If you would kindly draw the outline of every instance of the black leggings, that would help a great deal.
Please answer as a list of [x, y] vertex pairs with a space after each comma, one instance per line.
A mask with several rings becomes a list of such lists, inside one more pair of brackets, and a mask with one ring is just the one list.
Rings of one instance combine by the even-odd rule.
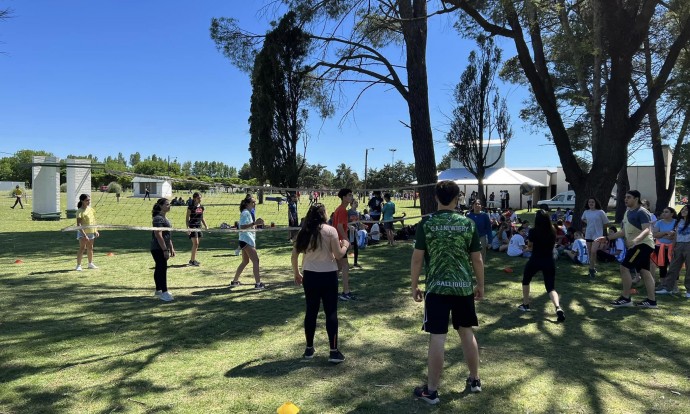
[[155, 262], [154, 278], [155, 286], [156, 290], [159, 290], [163, 292], [167, 292], [167, 261], [164, 256], [164, 250], [151, 250], [151, 253]]
[[358, 238], [356, 234], [355, 239], [356, 240], [352, 243], [353, 247], [354, 255], [354, 264], [358, 264], [358, 249], [359, 251], [358, 244]]
[[318, 313], [320, 308], [320, 303], [323, 302], [324, 311], [326, 318], [326, 328], [329, 340], [330, 349], [337, 349], [338, 322], [337, 315], [338, 293], [338, 282], [337, 271], [327, 272], [316, 272], [305, 270], [303, 273], [303, 286], [305, 294], [306, 304], [306, 312], [304, 320], [304, 325], [307, 347], [313, 347], [314, 338]]
[[522, 285], [529, 285], [533, 277], [537, 272], [541, 271], [543, 274], [546, 291], [548, 293], [555, 290], [555, 277], [556, 269], [553, 257], [539, 257], [532, 256], [529, 259], [525, 267], [523, 275]]

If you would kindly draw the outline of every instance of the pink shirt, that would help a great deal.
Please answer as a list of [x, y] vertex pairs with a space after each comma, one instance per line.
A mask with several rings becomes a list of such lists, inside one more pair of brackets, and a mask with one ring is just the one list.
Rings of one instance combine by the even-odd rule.
[[[304, 254], [303, 258], [302, 267], [303, 271], [324, 272], [328, 272], [337, 271], [338, 269], [334, 254], [330, 248], [333, 239], [335, 239], [336, 244], [339, 244], [337, 232], [335, 228], [326, 224], [323, 224], [321, 230], [321, 238], [316, 250], [312, 250], [308, 249]], [[339, 251], [334, 253], [338, 255]]]

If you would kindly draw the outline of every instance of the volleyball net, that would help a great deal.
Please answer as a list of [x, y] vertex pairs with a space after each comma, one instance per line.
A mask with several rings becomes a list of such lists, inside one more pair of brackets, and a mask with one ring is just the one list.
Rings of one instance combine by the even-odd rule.
[[[95, 210], [96, 224], [87, 228], [136, 230], [149, 231], [162, 229], [151, 227], [152, 210], [158, 197], [163, 196], [170, 201], [171, 207], [166, 216], [173, 226], [167, 230], [180, 232], [201, 231], [208, 233], [229, 233], [248, 230], [238, 230], [241, 201], [250, 194], [257, 202], [253, 214], [258, 227], [252, 231], [263, 232], [300, 230], [299, 226], [289, 226], [289, 195], [296, 197], [297, 222], [301, 223], [310, 206], [317, 203], [323, 204], [329, 216], [342, 203], [337, 195], [339, 188], [287, 188], [264, 186], [230, 185], [207, 181], [191, 180], [109, 171], [113, 175], [125, 175], [137, 181], [133, 186], [122, 192], [94, 191], [91, 195], [91, 207]], [[419, 207], [419, 185], [410, 185], [405, 187], [368, 189], [352, 188], [355, 207], [359, 214], [351, 224], [370, 227], [375, 223], [394, 222], [400, 226], [417, 222], [422, 218]], [[397, 210], [391, 220], [365, 220], [365, 213], [372, 209], [369, 204], [373, 192], [389, 195]], [[188, 228], [186, 222], [188, 208], [193, 202], [192, 198], [195, 191], [201, 195], [201, 204], [204, 208], [203, 217], [209, 229]], [[145, 183], [156, 184], [156, 188], [150, 188], [149, 197], [143, 190]], [[85, 227], [76, 226], [76, 219], [75, 224], [62, 229], [62, 231], [75, 231]], [[347, 209], [351, 210], [353, 206], [348, 204]]]

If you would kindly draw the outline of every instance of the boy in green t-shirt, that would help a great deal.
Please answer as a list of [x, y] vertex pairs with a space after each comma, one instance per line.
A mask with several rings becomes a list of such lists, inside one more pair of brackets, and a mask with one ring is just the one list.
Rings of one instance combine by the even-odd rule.
[[[479, 363], [479, 351], [472, 327], [478, 325], [474, 302], [484, 297], [484, 270], [479, 239], [474, 221], [458, 213], [454, 209], [458, 202], [459, 188], [452, 180], [438, 182], [435, 189], [438, 211], [432, 215], [423, 219], [417, 227], [415, 247], [411, 260], [412, 296], [416, 302], [425, 301], [425, 313], [423, 329], [431, 334], [428, 356], [428, 384], [415, 388], [414, 395], [430, 404], [435, 404], [440, 401], [437, 393], [444, 362], [444, 347], [450, 318], [461, 339], [463, 351], [470, 372], [466, 382], [472, 392], [481, 392], [481, 384], [478, 373]], [[426, 264], [426, 293], [420, 291], [418, 284], [423, 262]], [[476, 275], [476, 286], [472, 281]]]

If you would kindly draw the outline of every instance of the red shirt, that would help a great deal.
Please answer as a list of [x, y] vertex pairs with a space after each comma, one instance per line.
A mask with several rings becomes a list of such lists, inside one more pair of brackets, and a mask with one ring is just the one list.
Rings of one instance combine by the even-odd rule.
[[[347, 239], [348, 227], [348, 214], [346, 208], [341, 205], [335, 209], [333, 217], [333, 226], [338, 232], [339, 240]], [[343, 234], [339, 228], [339, 224], [342, 224], [344, 232]]]

